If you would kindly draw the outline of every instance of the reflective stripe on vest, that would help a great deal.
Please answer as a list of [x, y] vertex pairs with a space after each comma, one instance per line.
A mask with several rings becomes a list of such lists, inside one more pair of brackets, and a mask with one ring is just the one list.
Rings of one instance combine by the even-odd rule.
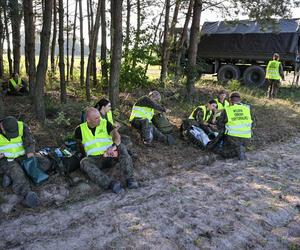
[[12, 78], [9, 80], [15, 90], [17, 87], [22, 87], [22, 82], [21, 77], [20, 79], [19, 77], [17, 82]]
[[225, 109], [227, 116], [228, 121], [225, 125], [226, 131], [225, 129], [225, 134], [229, 135], [230, 136], [244, 138], [251, 138], [252, 134], [252, 123], [251, 112], [249, 106], [245, 105], [234, 105], [230, 106], [225, 108]]
[[112, 111], [109, 111], [107, 114], [107, 119], [113, 126], [114, 124], [113, 118]]
[[[195, 111], [199, 108], [201, 108], [203, 112], [203, 121], [206, 121], [207, 122], [211, 116], [212, 115], [212, 111], [210, 110], [208, 111], [208, 115], [207, 113], [207, 109], [206, 106], [202, 105], [204, 106], [199, 106], [195, 108], [189, 117], [189, 119], [195, 119], [193, 116]], [[206, 113], [207, 115], [206, 117]]]
[[104, 153], [113, 143], [111, 136], [107, 133], [107, 122], [105, 119], [101, 119], [99, 125], [97, 126], [95, 131], [95, 135], [93, 135], [91, 130], [90, 129], [87, 124], [87, 122], [81, 124], [80, 127], [82, 135], [82, 144], [83, 144], [86, 155], [88, 156], [93, 155], [91, 156], [103, 155]]
[[0, 153], [4, 154], [6, 158], [10, 159], [14, 159], [25, 154], [25, 150], [23, 145], [23, 141], [22, 139], [24, 127], [23, 122], [18, 121], [18, 129], [19, 133], [18, 137], [8, 140], [4, 135], [0, 134]]
[[154, 109], [147, 107], [143, 107], [134, 105], [133, 107], [129, 121], [131, 121], [135, 118], [142, 118], [147, 119], [151, 122], [152, 119], [154, 115]]
[[215, 100], [217, 104], [217, 107], [218, 111], [223, 110], [225, 107], [229, 106], [229, 102], [226, 100], [225, 100], [223, 105], [218, 99], [217, 97]]
[[280, 80], [281, 77], [280, 76], [279, 69], [281, 62], [280, 62], [276, 60], [271, 60], [273, 61], [269, 61], [269, 62], [266, 69], [266, 76], [265, 78], [267, 79]]

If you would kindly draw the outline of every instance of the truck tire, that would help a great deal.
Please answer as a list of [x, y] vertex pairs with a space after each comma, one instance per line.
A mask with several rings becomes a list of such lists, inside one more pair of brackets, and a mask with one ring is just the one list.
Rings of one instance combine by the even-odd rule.
[[248, 67], [244, 72], [243, 77], [243, 81], [245, 85], [252, 86], [263, 87], [265, 83], [265, 72], [264, 68], [261, 67], [256, 65], [255, 65]]
[[217, 75], [218, 81], [223, 82], [228, 82], [230, 80], [238, 80], [240, 77], [240, 71], [238, 67], [234, 65], [230, 64], [226, 64], [226, 65], [221, 66], [219, 70]]

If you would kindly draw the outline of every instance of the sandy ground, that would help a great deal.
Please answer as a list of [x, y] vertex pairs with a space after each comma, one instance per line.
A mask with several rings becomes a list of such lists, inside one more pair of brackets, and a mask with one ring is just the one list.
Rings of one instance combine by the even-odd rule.
[[[171, 163], [168, 159], [149, 162], [143, 169], [137, 169], [141, 185], [140, 189], [127, 191], [119, 196], [109, 192], [100, 192], [93, 196], [88, 196], [79, 201], [69, 203], [65, 202], [35, 211], [27, 209], [21, 213], [1, 215], [0, 230], [0, 249], [190, 249], [300, 249], [300, 154], [300, 139], [295, 139], [288, 144], [272, 145], [264, 150], [249, 153], [247, 161], [242, 162], [235, 159], [223, 161], [219, 159], [212, 161], [200, 154], [193, 159], [188, 155]], [[76, 192], [74, 187], [70, 192]]]

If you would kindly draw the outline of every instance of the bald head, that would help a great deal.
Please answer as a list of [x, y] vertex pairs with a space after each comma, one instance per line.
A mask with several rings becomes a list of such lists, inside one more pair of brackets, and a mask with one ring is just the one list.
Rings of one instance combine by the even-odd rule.
[[92, 107], [91, 107], [86, 110], [86, 118], [88, 125], [90, 128], [94, 128], [99, 125], [100, 121], [100, 114], [99, 112], [96, 108]]

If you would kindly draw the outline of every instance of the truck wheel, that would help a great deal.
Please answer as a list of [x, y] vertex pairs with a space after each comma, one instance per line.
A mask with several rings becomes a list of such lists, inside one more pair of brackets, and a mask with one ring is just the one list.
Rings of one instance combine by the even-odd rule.
[[243, 75], [243, 81], [245, 85], [252, 86], [263, 87], [263, 86], [265, 83], [265, 71], [262, 67], [255, 65], [248, 67], [245, 71]]
[[234, 65], [228, 64], [222, 66], [221, 67], [218, 72], [217, 79], [218, 77], [218, 81], [223, 82], [228, 82], [230, 80], [236, 80], [240, 78], [240, 71], [238, 67]]

